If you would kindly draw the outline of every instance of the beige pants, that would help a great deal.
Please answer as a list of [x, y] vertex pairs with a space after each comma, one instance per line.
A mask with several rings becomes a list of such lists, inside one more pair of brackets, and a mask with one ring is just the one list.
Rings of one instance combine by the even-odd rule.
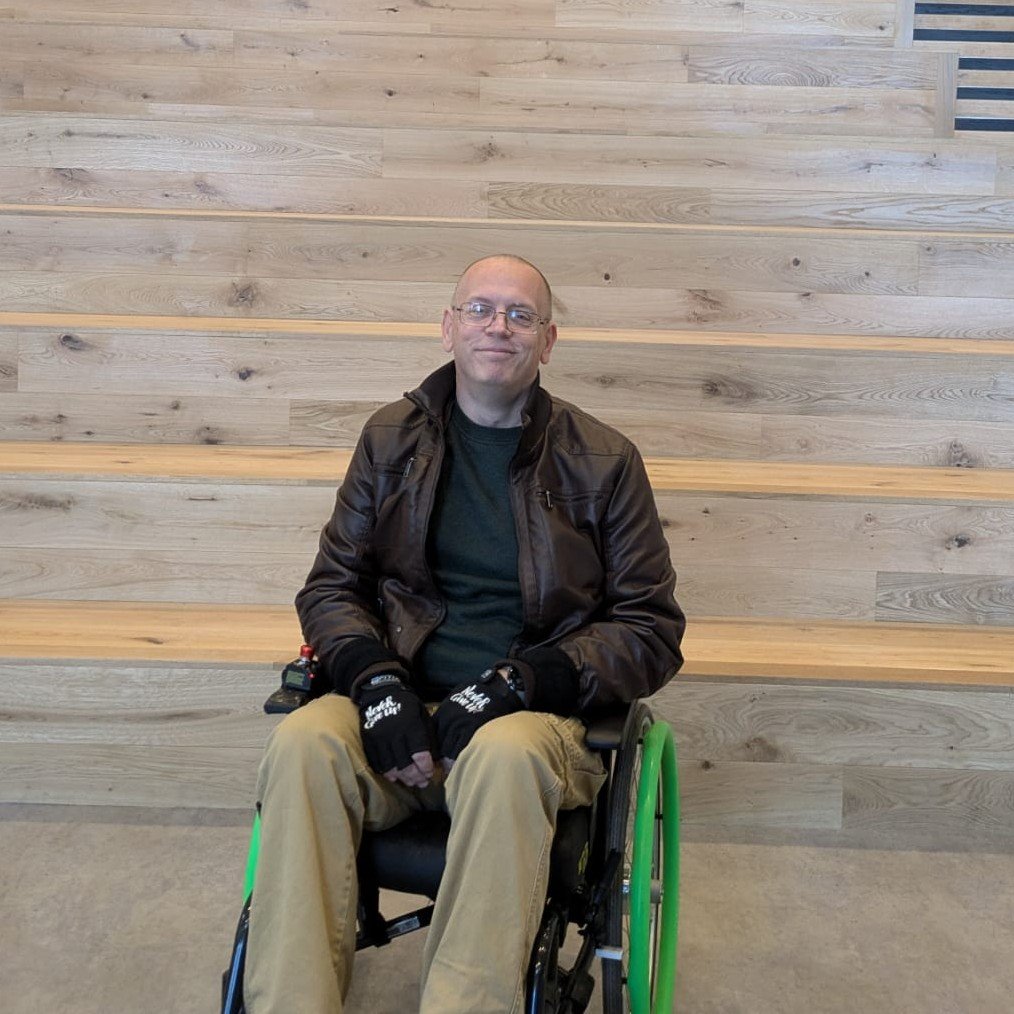
[[[446, 808], [452, 819], [446, 866], [424, 952], [420, 1011], [430, 1014], [503, 1014], [522, 1010], [526, 969], [546, 896], [549, 857], [558, 809], [590, 804], [605, 778], [599, 758], [584, 747], [582, 722], [541, 713], [521, 712], [494, 720], [479, 730], [447, 776], [421, 791], [390, 783], [370, 770], [360, 741], [358, 710], [348, 699], [328, 694], [285, 718], [271, 735], [259, 773], [258, 794], [262, 818], [262, 841], [251, 915], [245, 993], [248, 1014], [335, 1014], [342, 1011], [351, 976], [355, 945], [357, 902], [356, 854], [363, 830], [387, 829], [420, 809]], [[387, 954], [397, 962], [397, 943]]]

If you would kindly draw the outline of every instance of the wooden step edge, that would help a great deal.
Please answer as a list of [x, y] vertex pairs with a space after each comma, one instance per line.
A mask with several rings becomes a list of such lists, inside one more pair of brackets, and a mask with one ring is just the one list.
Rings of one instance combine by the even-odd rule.
[[486, 217], [343, 214], [319, 212], [189, 208], [133, 208], [127, 207], [0, 203], [0, 214], [35, 216], [139, 218], [300, 222], [358, 225], [440, 227], [527, 232], [542, 230], [641, 234], [648, 233], [673, 234], [688, 237], [721, 234], [751, 235], [850, 236], [903, 239], [958, 239], [1002, 241], [1014, 239], [1014, 231], [872, 228], [852, 223], [833, 226], [708, 224], [627, 220]]
[[[1014, 469], [811, 464], [714, 459], [649, 457], [644, 460], [654, 491], [768, 497], [795, 497], [916, 502], [950, 502], [992, 504], [1014, 502]], [[114, 481], [174, 481], [337, 484], [347, 468], [352, 448], [158, 444], [117, 444], [11, 441], [0, 443], [0, 476], [15, 478], [104, 479]]]
[[[0, 311], [0, 329], [118, 330], [137, 332], [152, 331], [187, 334], [236, 334], [244, 336], [330, 335], [392, 339], [421, 339], [432, 341], [439, 338], [441, 328], [437, 322], [391, 322], [249, 317], [179, 316]], [[677, 347], [763, 348], [788, 351], [883, 352], [941, 355], [981, 355], [1014, 356], [1014, 340], [967, 339], [766, 332], [692, 331], [657, 329], [601, 329], [564, 325], [560, 325], [560, 339], [566, 342], [666, 345]], [[547, 381], [551, 381], [552, 371], [547, 371]]]
[[[980, 688], [1014, 688], [1014, 628], [831, 621], [756, 620], [691, 617], [684, 645], [687, 661], [679, 678], [894, 684]], [[33, 600], [0, 601], [0, 642], [3, 646], [2, 663], [58, 664], [61, 660], [84, 664], [109, 663], [153, 663], [273, 667], [297, 653], [301, 635], [293, 608], [288, 606], [269, 606]]]

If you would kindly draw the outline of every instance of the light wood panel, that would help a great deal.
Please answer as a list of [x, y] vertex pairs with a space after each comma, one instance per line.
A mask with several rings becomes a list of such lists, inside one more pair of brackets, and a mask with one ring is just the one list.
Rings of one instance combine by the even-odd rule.
[[66, 168], [0, 168], [0, 191], [12, 204], [67, 205], [68, 210], [91, 206], [172, 210], [201, 210], [289, 212], [348, 215], [419, 215], [441, 217], [485, 217], [487, 208], [486, 185], [477, 183], [426, 181], [413, 183], [399, 180], [304, 177], [294, 170], [293, 175], [247, 174], [236, 172], [191, 172]]
[[[524, 129], [550, 126], [556, 130], [591, 129], [601, 133], [613, 132], [695, 136], [745, 134], [862, 134], [870, 136], [932, 136], [934, 129], [935, 90], [862, 90], [828, 87], [818, 88], [696, 84], [674, 85], [632, 82], [585, 82], [579, 89], [569, 82], [540, 80], [482, 79], [480, 108]], [[26, 79], [26, 94], [30, 94], [30, 79]]]
[[1014, 718], [1014, 696], [1007, 692], [927, 690], [909, 687], [763, 685], [677, 679], [651, 701], [660, 717], [672, 723], [682, 758], [698, 760], [859, 766], [864, 767], [999, 770], [1014, 770], [1014, 754], [1010, 749], [1010, 732]]
[[[1009, 687], [1014, 679], [1014, 631], [888, 624], [698, 619], [688, 627], [686, 677], [709, 677], [862, 682], [872, 684], [919, 683], [973, 687]], [[0, 606], [0, 641], [8, 646], [7, 656], [28, 659], [80, 658], [277, 664], [289, 660], [300, 635], [292, 608], [259, 606], [155, 605], [132, 603], [13, 601]]]
[[384, 131], [383, 173], [385, 177], [463, 179], [505, 182], [579, 183], [782, 190], [792, 181], [818, 182], [822, 192], [993, 194], [998, 150], [986, 142], [936, 140], [794, 139], [717, 137], [701, 139], [603, 136], [592, 139], [563, 134], [524, 134], [493, 131], [399, 131]]
[[[677, 244], [662, 231], [639, 229], [617, 230], [607, 249], [589, 248], [587, 229], [534, 223], [501, 223], [476, 229], [471, 223], [325, 222], [262, 219], [246, 220], [119, 216], [107, 221], [90, 216], [32, 214], [0, 214], [6, 241], [0, 255], [0, 267], [15, 271], [148, 271], [161, 274], [249, 275], [264, 278], [397, 281], [445, 281], [449, 290], [462, 268], [490, 249], [514, 250], [537, 261], [556, 286], [591, 285], [623, 289], [673, 285], [726, 287], [736, 283], [741, 289], [915, 294], [919, 251], [914, 239], [882, 239], [873, 258], [864, 237], [796, 235], [776, 231], [734, 232], [685, 231]], [[942, 239], [937, 244], [947, 249], [958, 241]], [[986, 264], [980, 269], [991, 278]]]
[[721, 562], [746, 567], [824, 571], [895, 571], [947, 574], [985, 574], [1010, 577], [1014, 546], [1011, 530], [1014, 515], [1008, 507], [983, 507], [937, 504], [897, 504], [866, 501], [842, 502], [777, 498], [707, 496], [659, 491], [656, 498], [676, 566], [686, 573]]
[[1014, 842], [1014, 772], [1004, 771], [990, 772], [847, 768], [843, 775], [843, 810], [842, 827], [847, 830], [879, 831], [892, 830], [907, 833], [982, 835]]
[[950, 575], [907, 573], [882, 573], [877, 576], [876, 618], [895, 622], [963, 623], [993, 626], [1014, 626], [1014, 577], [1007, 578], [985, 575]]
[[230, 172], [239, 168], [246, 173], [286, 174], [292, 172], [305, 177], [358, 178], [380, 176], [381, 134], [377, 129], [359, 128], [340, 130], [329, 127], [240, 122], [204, 124], [180, 120], [160, 122], [157, 127], [152, 122], [67, 116], [7, 116], [0, 116], [0, 164], [6, 167], [68, 167], [110, 170], [136, 169], [161, 171]]
[[975, 241], [962, 241], [950, 240], [945, 243], [929, 242], [923, 244], [920, 250], [919, 291], [934, 295], [957, 291], [960, 286], [969, 295], [1014, 298], [1014, 243], [983, 240]]
[[604, 28], [626, 27], [635, 24], [642, 29], [653, 29], [724, 32], [740, 32], [743, 25], [743, 11], [741, 6], [713, 0], [622, 0], [556, 0], [556, 22], [562, 26]]
[[253, 806], [256, 774], [263, 747], [225, 749], [218, 747], [138, 747], [130, 745], [8, 743], [0, 754], [0, 801], [60, 804], [176, 807], [249, 808]]
[[[660, 458], [646, 459], [648, 475], [656, 491], [711, 492], [755, 496], [797, 496], [834, 500], [859, 499], [1006, 505], [1014, 500], [1014, 470], [901, 468], [897, 467], [811, 465], [788, 463]], [[11, 476], [92, 476], [127, 480], [142, 477], [158, 480], [203, 479], [212, 482], [326, 483], [340, 481], [352, 452], [348, 449], [278, 447], [68, 444], [56, 443], [12, 442], [0, 445], [0, 474]]]
[[13, 598], [34, 599], [184, 603], [198, 602], [290, 605], [306, 579], [314, 552], [311, 538], [301, 538], [287, 551], [280, 548], [265, 552], [258, 551], [255, 536], [247, 553], [219, 552], [212, 547], [199, 550], [118, 548], [114, 543], [99, 550], [64, 547], [53, 550], [37, 547], [22, 549], [5, 546], [0, 564], [0, 596]]
[[[10, 334], [10, 329], [52, 331], [62, 334], [85, 332], [98, 334], [100, 329], [125, 332], [130, 337], [149, 332], [156, 342], [190, 334], [238, 334], [248, 337], [311, 335], [339, 338], [440, 340], [440, 324], [435, 321], [386, 321], [273, 318], [186, 315], [96, 314], [0, 310], [0, 334]], [[680, 348], [736, 348], [908, 353], [961, 357], [985, 355], [999, 357], [1001, 362], [1014, 353], [1014, 343], [971, 339], [952, 340], [929, 338], [849, 334], [761, 332], [618, 328], [568, 327], [560, 332], [569, 342], [575, 341], [624, 345], [668, 345]]]
[[488, 183], [488, 215], [493, 218], [632, 221], [702, 225], [769, 225], [782, 227], [917, 230], [928, 232], [974, 230], [981, 232], [1009, 232], [1014, 218], [1014, 202], [1005, 198], [947, 196], [936, 197], [926, 194], [890, 194], [765, 191], [604, 184], [504, 183]]
[[811, 0], [801, 3], [794, 3], [787, 0], [744, 0], [744, 30], [748, 33], [758, 32], [796, 34], [824, 34], [856, 39], [882, 40], [883, 44], [889, 45], [893, 37], [896, 7], [893, 3], [861, 2], [857, 3]]
[[216, 397], [162, 396], [147, 394], [119, 394], [113, 398], [102, 392], [91, 394], [70, 392], [52, 393], [8, 393], [0, 402], [0, 440], [99, 442], [177, 443], [284, 445], [290, 443], [290, 407], [284, 400], [265, 398], [224, 399]]
[[[556, 320], [567, 326], [582, 327], [717, 331], [748, 331], [811, 334], [821, 333], [1001, 340], [1014, 338], [1010, 298], [913, 297], [866, 293], [750, 291], [714, 288], [665, 288], [611, 289], [605, 286], [563, 286], [556, 290]], [[7, 271], [0, 279], [0, 299], [10, 311], [109, 314], [279, 317], [371, 321], [437, 320], [447, 301], [448, 283], [359, 280], [288, 279], [170, 274]]]
[[18, 341], [16, 333], [0, 331], [0, 392], [12, 392], [16, 390], [18, 373], [17, 359], [18, 355], [17, 349]]

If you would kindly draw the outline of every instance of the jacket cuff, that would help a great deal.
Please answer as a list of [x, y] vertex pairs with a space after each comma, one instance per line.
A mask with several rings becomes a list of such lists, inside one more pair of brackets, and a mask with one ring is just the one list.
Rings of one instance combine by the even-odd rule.
[[355, 637], [344, 642], [338, 652], [327, 660], [327, 667], [332, 679], [335, 691], [343, 695], [352, 697], [357, 684], [363, 679], [381, 672], [390, 672], [407, 681], [409, 677], [408, 669], [401, 657], [380, 642], [370, 637]]
[[526, 684], [527, 706], [529, 710], [546, 712], [566, 717], [576, 714], [579, 709], [580, 695], [580, 677], [577, 669], [567, 654], [557, 647], [541, 647], [524, 650], [514, 660]]

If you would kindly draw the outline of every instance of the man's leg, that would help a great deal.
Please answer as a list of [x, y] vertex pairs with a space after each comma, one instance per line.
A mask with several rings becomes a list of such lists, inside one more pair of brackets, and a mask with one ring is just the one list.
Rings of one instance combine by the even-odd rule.
[[246, 1008], [250, 1014], [337, 1014], [349, 989], [354, 954], [358, 890], [355, 860], [363, 829], [377, 830], [392, 826], [423, 806], [422, 794], [388, 782], [369, 768], [360, 738], [358, 709], [347, 698], [327, 694], [286, 717], [271, 734], [259, 772], [257, 797], [261, 811], [261, 846], [253, 898], [244, 989]]
[[544, 905], [548, 882], [548, 865], [558, 809], [590, 804], [606, 778], [599, 758], [584, 746], [584, 727], [580, 721], [524, 711], [495, 720], [480, 728], [452, 768], [445, 785], [448, 809], [452, 818], [446, 866], [424, 952], [422, 1013], [431, 1014], [502, 1014], [520, 1011], [524, 997], [525, 974]]

